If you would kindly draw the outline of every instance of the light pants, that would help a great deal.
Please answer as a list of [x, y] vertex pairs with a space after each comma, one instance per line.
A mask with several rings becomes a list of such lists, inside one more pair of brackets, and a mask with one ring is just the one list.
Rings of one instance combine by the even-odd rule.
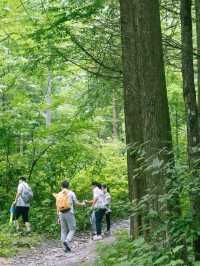
[[70, 211], [67, 212], [59, 214], [61, 227], [61, 241], [63, 242], [67, 242], [68, 245], [70, 245], [70, 243], [72, 240], [76, 230], [76, 222], [74, 214]]
[[95, 213], [94, 210], [91, 214], [90, 219], [91, 227], [92, 235], [95, 235], [96, 233], [96, 222]]

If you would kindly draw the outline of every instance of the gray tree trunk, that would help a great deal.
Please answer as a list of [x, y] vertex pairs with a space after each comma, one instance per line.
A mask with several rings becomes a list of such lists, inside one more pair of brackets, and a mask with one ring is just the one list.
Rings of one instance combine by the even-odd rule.
[[[143, 143], [142, 126], [142, 113], [141, 106], [140, 83], [138, 73], [137, 40], [135, 35], [136, 31], [136, 26], [134, 18], [135, 17], [135, 13], [133, 1], [125, 0], [120, 0], [121, 18], [122, 46], [123, 68], [124, 98], [125, 125], [126, 133], [126, 141], [128, 149], [127, 152], [128, 179], [129, 181], [129, 191], [130, 201], [134, 200], [139, 201], [144, 194], [145, 186], [145, 180], [144, 176], [140, 175], [135, 176], [134, 170], [138, 168], [139, 166], [137, 154], [137, 148]], [[141, 216], [139, 215], [136, 217], [131, 217], [131, 225], [130, 229], [132, 237], [138, 237], [141, 227]]]
[[[159, 174], [154, 175], [153, 171], [149, 171], [147, 178], [140, 174], [136, 175], [135, 171], [140, 165], [137, 159], [136, 153], [133, 153], [131, 149], [128, 150], [128, 170], [130, 198], [139, 200], [145, 193], [146, 186], [154, 191], [158, 197], [164, 193], [164, 185], [167, 177], [172, 178], [164, 174], [159, 169], [159, 165], [174, 165], [171, 130], [165, 78], [161, 37], [161, 33], [159, 9], [159, 4], [158, 0], [151, 1], [143, 0], [127, 1], [129, 0], [120, 0], [121, 12], [121, 17], [123, 64], [124, 86], [125, 119], [126, 129], [126, 136], [127, 144], [130, 147], [135, 144], [144, 144], [145, 155], [146, 159], [152, 158], [151, 163], [156, 165]], [[172, 206], [168, 206], [173, 213], [180, 214], [179, 196], [175, 198], [176, 203]], [[158, 201], [154, 200], [153, 207], [158, 209]]]
[[[193, 56], [192, 26], [191, 5], [191, 0], [181, 0], [181, 27], [182, 49], [182, 67], [183, 87], [183, 91], [187, 121], [187, 130], [188, 152], [188, 156], [189, 166], [193, 173], [193, 182], [195, 187], [200, 185], [200, 181], [198, 175], [196, 171], [193, 170], [199, 170], [199, 163], [196, 162], [200, 159], [199, 144], [199, 140], [200, 142], [199, 133], [198, 108], [197, 107], [195, 87], [194, 79]], [[191, 193], [191, 199], [193, 210], [193, 221], [195, 226], [195, 230], [199, 232], [200, 228], [200, 197], [197, 193]], [[194, 246], [195, 259], [200, 261], [200, 237], [197, 235], [193, 242]]]
[[195, 0], [195, 4], [196, 18], [196, 27], [197, 43], [197, 51], [198, 55], [197, 60], [197, 71], [198, 75], [197, 73], [198, 83], [198, 113], [200, 116], [200, 0]]
[[148, 158], [154, 156], [152, 162], [158, 163], [158, 175], [154, 175], [150, 172], [147, 179], [148, 187], [149, 188], [153, 189], [158, 196], [164, 193], [164, 184], [167, 178], [159, 170], [159, 164], [162, 162], [166, 164], [172, 159], [172, 140], [167, 95], [164, 69], [161, 32], [159, 8], [159, 3], [157, 0], [148, 2], [145, 0], [136, 1], [136, 14], [135, 19], [137, 23], [138, 37], [138, 53], [139, 69], [140, 89], [142, 94], [143, 118], [143, 140], [146, 144], [145, 147], [146, 157]]

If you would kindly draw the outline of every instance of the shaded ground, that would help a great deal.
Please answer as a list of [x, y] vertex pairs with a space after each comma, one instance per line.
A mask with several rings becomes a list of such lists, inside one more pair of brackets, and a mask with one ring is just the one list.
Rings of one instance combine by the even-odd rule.
[[3, 258], [0, 258], [0, 266], [6, 266], [7, 264], [7, 260]]
[[[32, 248], [22, 254], [18, 255], [8, 262], [6, 262], [0, 259], [0, 266], [35, 266], [39, 265], [48, 266], [63, 266], [88, 265], [93, 265], [94, 262], [97, 256], [96, 251], [96, 242], [91, 240], [89, 234], [78, 234], [75, 238], [73, 244], [73, 251], [67, 254], [63, 252], [60, 241], [55, 240], [47, 241], [43, 243], [37, 247]], [[115, 232], [119, 230], [128, 228], [128, 221], [120, 221], [112, 225], [112, 233], [110, 237], [106, 237], [101, 241], [97, 241], [99, 242], [108, 243], [112, 243], [115, 239], [115, 235], [114, 237]]]

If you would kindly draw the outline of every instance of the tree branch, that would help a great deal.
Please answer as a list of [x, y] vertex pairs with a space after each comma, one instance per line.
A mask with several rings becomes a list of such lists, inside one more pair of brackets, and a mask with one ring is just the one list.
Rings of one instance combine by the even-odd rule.
[[48, 149], [54, 145], [54, 143], [49, 144], [45, 149], [44, 149], [40, 152], [37, 158], [33, 159], [31, 167], [29, 173], [28, 179], [30, 179], [32, 175], [34, 169], [38, 162], [41, 158], [46, 152]]

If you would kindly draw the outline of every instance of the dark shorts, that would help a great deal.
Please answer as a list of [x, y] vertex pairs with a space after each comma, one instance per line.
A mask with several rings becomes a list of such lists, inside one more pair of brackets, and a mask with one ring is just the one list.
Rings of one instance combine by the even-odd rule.
[[16, 220], [21, 216], [22, 216], [23, 222], [24, 223], [28, 222], [29, 220], [28, 213], [29, 215], [29, 207], [16, 206], [15, 218]]

